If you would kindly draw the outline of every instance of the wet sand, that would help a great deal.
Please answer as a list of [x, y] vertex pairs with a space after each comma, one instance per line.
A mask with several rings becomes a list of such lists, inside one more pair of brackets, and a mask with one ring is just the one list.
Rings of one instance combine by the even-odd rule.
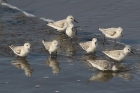
[[[12, 1], [14, 2], [9, 1], [9, 3], [37, 16], [37, 17], [29, 17], [25, 16], [22, 12], [15, 10], [9, 8], [3, 5], [0, 11], [0, 69], [1, 73], [0, 78], [0, 92], [13, 93], [25, 92], [28, 93], [36, 93], [40, 92], [45, 93], [54, 93], [52, 92], [69, 93], [75, 92], [82, 93], [89, 93], [96, 92], [103, 93], [101, 92], [122, 93], [133, 93], [131, 92], [139, 93], [139, 87], [140, 83], [138, 82], [140, 79], [140, 52], [138, 49], [139, 45], [138, 30], [139, 28], [134, 24], [133, 13], [136, 12], [136, 14], [139, 10], [133, 12], [132, 14], [130, 10], [130, 15], [125, 15], [129, 17], [131, 14], [133, 19], [128, 19], [133, 23], [125, 24], [124, 25], [125, 16], [115, 17], [119, 15], [114, 14], [118, 9], [117, 5], [121, 3], [116, 1], [105, 2], [100, 5], [99, 2], [94, 3], [82, 1], [69, 2], [68, 6], [61, 6], [67, 1], [58, 1], [54, 3], [52, 1], [48, 1], [48, 5], [51, 3], [61, 8], [57, 8], [58, 12], [63, 9], [64, 15], [60, 15], [56, 16], [48, 12], [52, 18], [55, 20], [63, 18], [68, 15], [66, 11], [63, 7], [69, 8], [67, 7], [73, 4], [76, 8], [76, 4], [80, 4], [78, 9], [74, 11], [71, 10], [70, 14], [73, 14], [79, 22], [78, 26], [79, 25], [85, 30], [79, 31], [77, 35], [74, 39], [72, 44], [66, 35], [62, 35], [57, 32], [53, 29], [46, 26], [46, 22], [39, 20], [39, 15], [40, 17], [51, 18], [47, 14], [43, 12], [45, 8], [41, 8], [41, 5], [38, 11], [34, 9], [38, 9], [38, 7], [34, 5], [37, 3], [41, 4], [44, 2], [41, 3], [37, 1], [23, 2], [15, 2], [16, 0]], [[131, 45], [133, 50], [136, 55], [129, 54], [125, 59], [122, 64], [119, 65], [120, 69], [126, 69], [125, 71], [115, 72], [103, 72], [91, 67], [91, 65], [85, 60], [90, 59], [110, 59], [101, 53], [102, 50], [123, 49], [125, 45], [121, 44], [116, 45], [113, 41], [106, 41], [105, 47], [101, 43], [103, 38], [97, 27], [109, 27], [111, 26], [123, 26], [125, 35], [118, 41], [120, 42]], [[17, 45], [21, 45], [26, 42], [30, 42], [32, 49], [26, 59], [15, 58], [13, 53], [8, 46], [12, 44]], [[41, 41], [43, 39], [49, 40], [53, 40], [54, 38], [58, 40], [62, 46], [58, 52], [58, 58], [50, 58], [48, 53], [45, 49]], [[94, 37], [98, 38], [99, 44], [97, 51], [96, 56], [92, 55], [87, 56], [85, 50], [84, 52], [77, 42], [90, 40]], [[103, 12], [103, 16], [106, 12], [102, 10], [107, 6], [107, 3], [114, 4], [109, 6], [117, 10], [115, 10], [109, 13], [108, 7], [107, 13], [104, 17], [100, 17], [97, 15]], [[122, 1], [120, 6], [126, 3], [126, 7], [136, 4], [136, 1], [132, 2], [126, 1], [127, 2]], [[118, 11], [121, 15], [125, 12], [123, 7]], [[111, 14], [115, 15], [112, 20], [107, 20]], [[135, 30], [136, 30], [136, 34], [134, 33], [130, 33], [132, 29]], [[84, 16], [83, 12], [87, 13], [89, 16]], [[132, 28], [131, 30], [130, 25], [133, 24]], [[51, 8], [55, 6], [53, 6], [47, 6]], [[46, 7], [47, 11], [50, 9]], [[127, 23], [128, 21], [127, 19], [125, 22]], [[101, 35], [95, 35], [99, 33]], [[82, 6], [83, 10], [80, 9]], [[136, 8], [133, 7], [132, 10]], [[77, 13], [79, 9], [80, 11]], [[120, 11], [124, 11], [123, 13]], [[98, 8], [95, 7], [98, 6]], [[93, 10], [93, 12], [90, 11]]]

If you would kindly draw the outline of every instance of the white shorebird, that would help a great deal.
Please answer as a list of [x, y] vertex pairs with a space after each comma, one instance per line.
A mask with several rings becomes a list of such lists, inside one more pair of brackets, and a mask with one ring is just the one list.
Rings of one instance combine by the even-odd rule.
[[66, 30], [67, 27], [72, 24], [73, 20], [74, 21], [78, 23], [74, 18], [72, 15], [69, 15], [66, 19], [60, 20], [55, 22], [49, 23], [47, 25], [55, 29], [57, 29], [57, 31], [61, 32], [65, 30]]
[[103, 53], [107, 55], [109, 57], [113, 59], [118, 62], [119, 61], [123, 60], [127, 55], [127, 54], [131, 52], [132, 53], [134, 54], [131, 50], [130, 46], [126, 46], [123, 50], [117, 50], [107, 51], [103, 51]]
[[115, 39], [115, 43], [116, 41], [116, 39], [120, 38], [122, 35], [123, 37], [122, 33], [123, 29], [120, 27], [116, 28], [109, 28], [103, 29], [105, 28], [99, 28], [100, 31], [105, 35], [104, 40], [105, 43], [105, 37], [113, 39]]
[[73, 24], [72, 24], [68, 26], [66, 30], [66, 35], [67, 33], [68, 37], [72, 38], [71, 39], [71, 41], [73, 37], [74, 39], [74, 37], [77, 33], [77, 31], [76, 26], [75, 28]]
[[57, 57], [57, 49], [59, 48], [59, 44], [57, 40], [53, 40], [52, 42], [47, 42], [44, 40], [42, 40], [43, 45], [44, 45], [46, 49], [46, 51], [47, 49], [52, 57], [53, 52], [54, 54], [55, 52]]
[[14, 45], [9, 46], [13, 51], [13, 52], [17, 55], [15, 56], [26, 57], [30, 50], [30, 45], [31, 47], [30, 43], [25, 43], [24, 46], [12, 46]]
[[91, 63], [92, 66], [100, 70], [104, 71], [108, 70], [117, 71], [119, 69], [116, 67], [117, 66], [112, 63], [106, 60], [86, 60], [90, 63]]
[[97, 40], [96, 38], [93, 38], [92, 41], [89, 41], [82, 43], [79, 44], [88, 54], [94, 52], [96, 49], [98, 45]]

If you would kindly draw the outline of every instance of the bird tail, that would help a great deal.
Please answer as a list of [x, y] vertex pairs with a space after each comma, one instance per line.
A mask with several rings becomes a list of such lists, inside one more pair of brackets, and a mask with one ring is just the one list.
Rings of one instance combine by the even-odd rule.
[[84, 49], [82, 41], [81, 43], [80, 41], [79, 45]]
[[105, 33], [105, 29], [103, 28], [99, 28], [99, 30], [103, 33]]
[[44, 40], [43, 38], [42, 43], [45, 44], [45, 39]]
[[81, 42], [78, 42], [79, 45], [81, 45]]
[[14, 51], [13, 49], [13, 45], [8, 46]]
[[103, 28], [99, 28], [99, 29], [101, 32], [104, 31]]

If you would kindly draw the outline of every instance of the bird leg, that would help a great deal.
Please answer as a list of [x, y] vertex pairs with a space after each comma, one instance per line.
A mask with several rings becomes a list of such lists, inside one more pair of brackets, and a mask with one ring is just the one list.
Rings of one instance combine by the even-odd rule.
[[115, 61], [114, 59], [114, 63], [117, 64], [119, 63], [119, 61]]
[[70, 38], [70, 42], [72, 43], [72, 38]]
[[105, 37], [105, 35], [103, 41], [103, 47], [106, 39]]
[[16, 58], [18, 58], [18, 55], [15, 55]]
[[77, 35], [77, 31], [76, 29], [75, 35]]
[[26, 56], [24, 57], [22, 58], [25, 59], [26, 59], [27, 56]]
[[117, 62], [111, 58], [110, 57], [110, 61], [114, 61], [112, 62], [115, 63]]
[[65, 36], [65, 33], [64, 32], [60, 32], [60, 35]]
[[104, 37], [103, 44], [106, 40], [106, 38]]
[[96, 55], [96, 52], [94, 50], [93, 54]]
[[51, 52], [50, 55], [51, 59], [53, 56]]
[[55, 54], [55, 55], [57, 59], [57, 50]]
[[91, 54], [87, 53], [84, 55], [88, 56]]

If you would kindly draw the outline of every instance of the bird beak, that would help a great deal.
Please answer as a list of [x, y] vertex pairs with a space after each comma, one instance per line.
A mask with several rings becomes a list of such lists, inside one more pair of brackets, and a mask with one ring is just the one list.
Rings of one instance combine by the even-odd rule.
[[78, 23], [75, 19], [73, 20], [77, 23]]
[[134, 52], [131, 51], [131, 53], [135, 55]]
[[5, 0], [4, 1], [7, 3], [7, 1]]
[[123, 34], [121, 34], [122, 36], [123, 38]]

